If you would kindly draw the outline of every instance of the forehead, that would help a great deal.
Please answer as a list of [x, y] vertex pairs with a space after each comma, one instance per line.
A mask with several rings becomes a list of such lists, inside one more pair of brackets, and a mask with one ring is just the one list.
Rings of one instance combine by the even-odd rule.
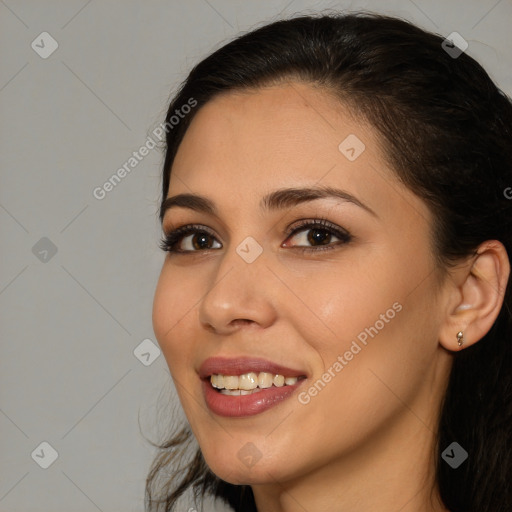
[[[322, 156], [317, 152], [320, 147], [332, 156], [339, 157], [338, 146], [343, 135], [356, 131], [362, 132], [364, 128], [345, 112], [341, 104], [325, 91], [303, 84], [289, 83], [283, 85], [238, 92], [232, 92], [216, 97], [201, 108], [193, 120], [185, 136], [175, 161], [175, 167], [190, 157], [193, 149], [195, 162], [209, 161], [213, 155], [216, 161], [236, 163], [241, 167], [252, 164], [265, 164], [265, 168], [277, 168], [283, 163], [298, 162], [306, 155], [313, 159], [320, 160]], [[342, 117], [344, 122], [333, 124], [333, 118], [336, 112], [340, 113], [339, 122]]]
[[[371, 207], [382, 211], [411, 206], [411, 203], [423, 203], [399, 182], [383, 156], [381, 142], [376, 130], [357, 117], [328, 90], [296, 82], [217, 96], [199, 110], [186, 133], [174, 161], [168, 195], [195, 193], [235, 206], [257, 204], [263, 196], [276, 188], [310, 186], [317, 184], [344, 188], [354, 195], [364, 196]], [[423, 204], [412, 204], [413, 208], [425, 208]]]

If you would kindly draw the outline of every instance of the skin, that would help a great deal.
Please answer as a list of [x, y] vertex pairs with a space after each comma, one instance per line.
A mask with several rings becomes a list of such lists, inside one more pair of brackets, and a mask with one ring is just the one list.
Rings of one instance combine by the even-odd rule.
[[[177, 388], [179, 398], [208, 465], [219, 477], [231, 483], [252, 485], [259, 511], [288, 512], [299, 510], [409, 512], [446, 510], [439, 502], [432, 457], [440, 403], [447, 384], [459, 329], [464, 331], [466, 347], [480, 339], [491, 326], [501, 306], [509, 265], [503, 246], [497, 241], [480, 246], [479, 253], [449, 270], [438, 268], [431, 246], [432, 216], [424, 202], [397, 181], [381, 150], [378, 134], [373, 128], [354, 116], [331, 95], [308, 84], [289, 83], [219, 96], [201, 108], [190, 125], [173, 164], [168, 197], [183, 193], [200, 194], [215, 203], [216, 216], [178, 206], [167, 211], [163, 221], [164, 233], [187, 224], [199, 224], [213, 230], [214, 249], [167, 254], [154, 297], [153, 327]], [[339, 373], [304, 406], [296, 395], [266, 412], [245, 418], [227, 418], [214, 415], [205, 405], [198, 373], [201, 363], [210, 356], [257, 356], [303, 371], [308, 377], [299, 390], [308, 390], [348, 350], [363, 330], [374, 325], [397, 302], [401, 308]], [[273, 190], [308, 186], [331, 186], [347, 191], [375, 212], [336, 198], [324, 198], [272, 211], [260, 208], [260, 199]], [[352, 233], [352, 240], [343, 244], [333, 237], [330, 250], [306, 252], [308, 228], [290, 237], [286, 232], [301, 219], [324, 219]], [[350, 162], [337, 147], [350, 134], [355, 134], [367, 147], [356, 160]], [[248, 235], [254, 238], [264, 251], [253, 263], [246, 263], [235, 250]], [[262, 457], [249, 468], [237, 454], [250, 441]], [[184, 237], [179, 248], [191, 248], [191, 237]]]

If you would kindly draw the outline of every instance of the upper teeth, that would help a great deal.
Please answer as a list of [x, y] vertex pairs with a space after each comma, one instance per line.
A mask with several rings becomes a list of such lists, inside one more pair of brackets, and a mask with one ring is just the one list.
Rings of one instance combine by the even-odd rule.
[[281, 387], [285, 385], [295, 385], [298, 379], [297, 377], [285, 377], [279, 374], [273, 374], [265, 372], [255, 373], [255, 371], [238, 376], [234, 376], [218, 374], [212, 375], [210, 378], [211, 383], [214, 388], [220, 389], [237, 390], [235, 389], [246, 390], [252, 390], [258, 387], [261, 388], [269, 388], [273, 385], [277, 387]]

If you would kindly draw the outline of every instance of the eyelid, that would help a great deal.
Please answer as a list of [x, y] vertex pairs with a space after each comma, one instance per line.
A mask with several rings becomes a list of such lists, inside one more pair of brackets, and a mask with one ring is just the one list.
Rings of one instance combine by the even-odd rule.
[[302, 219], [297, 221], [288, 228], [286, 236], [288, 238], [296, 233], [306, 229], [306, 228], [313, 229], [317, 227], [330, 231], [337, 236], [342, 239], [354, 239], [353, 235], [347, 230], [338, 225], [331, 222], [324, 218], [314, 218], [310, 219]]
[[168, 237], [173, 235], [178, 234], [182, 235], [188, 232], [206, 232], [211, 235], [216, 237], [217, 236], [212, 228], [202, 224], [194, 223], [187, 224], [179, 225], [177, 227], [173, 227], [162, 230], [164, 236]]

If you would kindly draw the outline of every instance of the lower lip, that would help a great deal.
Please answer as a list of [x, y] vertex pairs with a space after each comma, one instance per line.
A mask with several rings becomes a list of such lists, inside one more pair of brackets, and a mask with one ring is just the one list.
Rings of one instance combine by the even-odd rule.
[[240, 417], [256, 415], [276, 406], [289, 398], [302, 383], [302, 380], [293, 385], [287, 385], [280, 387], [273, 386], [248, 395], [239, 395], [235, 396], [225, 395], [215, 390], [209, 380], [203, 380], [203, 390], [207, 407], [214, 413], [220, 416], [231, 417]]

